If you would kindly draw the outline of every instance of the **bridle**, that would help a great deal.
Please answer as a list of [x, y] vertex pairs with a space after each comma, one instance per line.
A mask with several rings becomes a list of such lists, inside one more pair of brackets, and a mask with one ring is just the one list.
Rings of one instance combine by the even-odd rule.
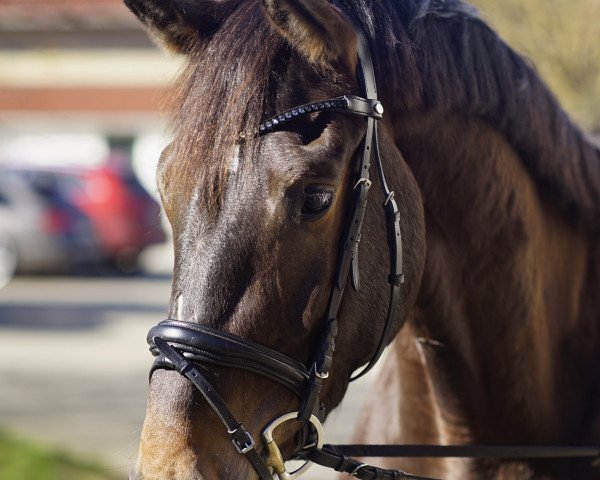
[[[342, 248], [329, 300], [326, 317], [316, 354], [308, 366], [264, 346], [206, 326], [173, 320], [163, 321], [149, 331], [148, 338], [152, 353], [157, 357], [150, 373], [159, 368], [175, 369], [185, 376], [198, 388], [225, 426], [237, 451], [247, 457], [262, 480], [273, 478], [267, 467], [272, 467], [282, 480], [297, 477], [309, 467], [310, 461], [291, 474], [286, 472], [281, 453], [272, 438], [272, 430], [284, 422], [295, 419], [310, 427], [304, 436], [311, 439], [317, 449], [322, 447], [322, 428], [319, 418], [323, 418], [324, 410], [320, 402], [320, 393], [323, 381], [329, 376], [337, 330], [337, 315], [350, 272], [354, 288], [359, 289], [358, 250], [368, 194], [372, 183], [370, 176], [371, 159], [374, 158], [382, 190], [385, 196], [384, 204], [390, 260], [390, 299], [384, 328], [376, 349], [367, 365], [350, 380], [360, 378], [374, 366], [384, 350], [395, 316], [403, 280], [402, 265], [402, 249], [399, 212], [393, 193], [387, 185], [379, 152], [377, 122], [383, 116], [383, 106], [378, 100], [373, 66], [366, 39], [358, 29], [358, 74], [365, 96], [346, 95], [295, 107], [270, 118], [260, 125], [257, 134], [265, 135], [303, 116], [322, 111], [333, 111], [366, 119], [366, 132], [359, 158], [350, 219], [341, 244]], [[254, 448], [255, 442], [200, 372], [201, 366], [214, 365], [245, 369], [264, 376], [285, 386], [301, 399], [299, 410], [279, 418], [264, 429], [263, 436], [268, 454], [265, 462]], [[367, 467], [357, 462], [350, 471], [361, 479], [360, 471]], [[307, 452], [306, 445], [301, 445], [299, 451]]]
[[[307, 366], [268, 347], [210, 327], [177, 320], [165, 320], [150, 330], [147, 339], [155, 359], [150, 375], [157, 369], [176, 370], [194, 384], [224, 425], [237, 452], [247, 458], [261, 480], [271, 480], [276, 473], [280, 480], [292, 480], [303, 474], [314, 462], [363, 480], [428, 479], [396, 470], [382, 469], [365, 464], [348, 456], [400, 456], [528, 458], [571, 457], [598, 457], [600, 450], [595, 447], [487, 447], [396, 445], [386, 446], [352, 445], [340, 446], [324, 445], [322, 422], [325, 412], [319, 398], [323, 380], [328, 378], [333, 356], [337, 331], [337, 315], [349, 275], [355, 289], [359, 289], [358, 251], [368, 194], [371, 186], [370, 173], [371, 160], [374, 160], [384, 198], [387, 238], [390, 257], [390, 271], [388, 277], [390, 288], [388, 311], [379, 342], [366, 366], [351, 377], [350, 381], [360, 378], [376, 364], [388, 342], [400, 296], [400, 287], [404, 280], [402, 265], [402, 247], [399, 210], [385, 177], [379, 151], [377, 122], [383, 116], [383, 105], [378, 101], [373, 64], [366, 38], [360, 27], [354, 26], [358, 39], [358, 78], [365, 97], [347, 95], [295, 107], [270, 118], [260, 125], [256, 135], [265, 135], [303, 116], [322, 111], [332, 111], [366, 119], [366, 131], [356, 171], [353, 201], [348, 224], [341, 242], [341, 250], [318, 347], [312, 361]], [[265, 447], [265, 458], [256, 450], [254, 439], [203, 375], [210, 366], [229, 367], [247, 370], [261, 375], [281, 384], [300, 398], [300, 409], [275, 419], [263, 429], [262, 436]], [[273, 438], [273, 429], [290, 420], [301, 422], [300, 440], [293, 457], [307, 461], [300, 468], [288, 473], [282, 454]]]

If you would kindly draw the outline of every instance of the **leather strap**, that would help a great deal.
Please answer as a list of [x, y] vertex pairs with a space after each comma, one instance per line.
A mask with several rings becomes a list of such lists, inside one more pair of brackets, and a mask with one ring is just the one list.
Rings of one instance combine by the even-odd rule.
[[179, 349], [187, 359], [200, 364], [208, 364], [243, 369], [257, 373], [280, 383], [300, 396], [304, 390], [310, 374], [304, 365], [279, 352], [264, 346], [206, 326], [173, 320], [164, 320], [150, 330], [147, 338], [152, 353], [157, 357], [150, 373], [159, 368], [171, 368], [170, 362], [155, 345], [154, 338], [161, 338]]
[[494, 459], [587, 458], [600, 459], [600, 448], [593, 446], [471, 446], [409, 445], [325, 445], [322, 449], [312, 449], [306, 457], [313, 462], [340, 472], [345, 472], [364, 480], [391, 479], [433, 480], [428, 477], [417, 476], [398, 470], [387, 470], [374, 467], [361, 462], [349, 456], [370, 457], [405, 457], [418, 458], [423, 457], [436, 458], [483, 458]]
[[[366, 129], [355, 188], [354, 207], [342, 245], [341, 255], [338, 263], [336, 279], [332, 288], [326, 318], [326, 342], [317, 350], [315, 359], [316, 371], [320, 373], [320, 378], [315, 378], [306, 393], [297, 419], [305, 421], [315, 412], [318, 404], [318, 394], [321, 388], [321, 380], [328, 375], [335, 344], [335, 334], [337, 330], [337, 316], [349, 274], [352, 273], [352, 282], [355, 289], [360, 287], [358, 252], [363, 222], [367, 204], [368, 194], [371, 186], [370, 168], [373, 151], [377, 151], [377, 120], [382, 119], [383, 108], [377, 99], [377, 91], [373, 65], [367, 41], [361, 29], [354, 26], [358, 41], [357, 47], [359, 64], [357, 75], [366, 98], [345, 96], [357, 100], [355, 109], [346, 112], [355, 115], [360, 107], [370, 107], [371, 111], [366, 110], [366, 114], [361, 110], [359, 115], [366, 115]], [[395, 307], [400, 295], [393, 295], [390, 305], [392, 311], [388, 313], [388, 318], [395, 316]], [[378, 345], [375, 355], [378, 359], [381, 353]], [[387, 324], [391, 322], [387, 321], [384, 332], [388, 330]], [[369, 361], [368, 370], [373, 366]], [[380, 346], [384, 340], [380, 340]]]
[[388, 308], [385, 323], [377, 347], [370, 360], [364, 368], [352, 376], [350, 381], [355, 381], [363, 376], [372, 369], [380, 358], [389, 340], [390, 331], [394, 323], [401, 293], [400, 286], [404, 282], [402, 248], [402, 242], [400, 226], [400, 216], [398, 207], [394, 197], [394, 192], [390, 190], [387, 184], [379, 150], [378, 130], [375, 124], [374, 131], [374, 156], [380, 182], [380, 186], [385, 198], [383, 206], [385, 212], [387, 240], [390, 257], [390, 272], [388, 276], [388, 281], [390, 289]]
[[308, 460], [325, 467], [331, 468], [339, 472], [343, 472], [362, 480], [435, 480], [435, 478], [413, 475], [400, 470], [391, 470], [374, 467], [340, 453], [332, 446], [326, 445], [321, 450], [317, 449], [311, 450], [307, 456]]
[[434, 458], [482, 458], [515, 459], [554, 458], [600, 458], [600, 447], [594, 446], [515, 446], [443, 445], [326, 445], [324, 448], [333, 449], [339, 454], [362, 457], [404, 457], [419, 458], [423, 457]]
[[226, 428], [237, 451], [245, 456], [255, 469], [261, 480], [272, 480], [272, 476], [262, 458], [254, 448], [255, 443], [249, 432], [243, 426], [233, 415], [222, 398], [196, 367], [175, 349], [160, 337], [155, 337], [151, 340], [155, 346], [171, 363], [174, 369], [193, 383], [204, 397]]

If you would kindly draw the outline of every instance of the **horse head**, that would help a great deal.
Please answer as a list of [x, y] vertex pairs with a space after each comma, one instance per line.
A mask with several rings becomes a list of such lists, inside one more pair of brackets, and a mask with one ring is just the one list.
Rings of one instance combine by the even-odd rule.
[[[333, 109], [310, 111], [265, 134], [256, 134], [264, 120], [290, 108], [350, 94], [364, 96], [357, 73], [359, 38], [344, 10], [321, 0], [197, 0], [125, 0], [129, 7], [164, 45], [187, 56], [187, 66], [174, 90], [173, 141], [163, 152], [157, 174], [158, 187], [174, 234], [175, 266], [169, 315], [172, 320], [195, 324], [264, 346], [305, 365], [310, 363], [321, 341], [334, 286], [346, 280], [337, 278], [345, 235], [350, 226], [368, 120]], [[237, 453], [219, 419], [202, 396], [177, 372], [160, 369], [153, 372], [137, 467], [132, 479], [224, 479], [257, 478], [249, 462]], [[353, 372], [369, 361], [378, 347], [386, 318], [389, 264], [385, 216], [381, 212], [385, 197], [374, 179], [360, 239], [360, 289], [346, 288], [339, 307], [335, 355], [319, 396], [323, 418], [341, 402]], [[424, 213], [418, 186], [394, 142], [394, 111], [387, 111], [379, 123], [379, 153], [401, 217], [404, 282], [385, 342], [391, 341], [408, 315], [419, 287], [425, 256]], [[212, 366], [203, 373], [253, 438], [258, 439], [265, 424], [282, 415], [299, 410], [299, 396], [270, 378], [232, 366]], [[293, 451], [300, 422], [287, 422], [275, 435], [285, 458]], [[354, 276], [358, 274], [358, 260], [354, 251]], [[265, 448], [257, 440], [257, 452]]]

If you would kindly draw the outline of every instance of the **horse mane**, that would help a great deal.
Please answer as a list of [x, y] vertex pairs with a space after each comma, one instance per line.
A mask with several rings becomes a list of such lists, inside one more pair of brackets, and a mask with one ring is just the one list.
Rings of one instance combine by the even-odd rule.
[[518, 154], [537, 186], [542, 196], [558, 207], [570, 223], [595, 234], [600, 233], [600, 147], [573, 123], [530, 63], [510, 48], [478, 15], [474, 8], [459, 0], [357, 0], [340, 2], [362, 26], [368, 34], [372, 49], [377, 55], [377, 79], [387, 79], [393, 71], [398, 80], [390, 82], [379, 81], [384, 101], [398, 112], [429, 109], [445, 112], [457, 112], [477, 116], [501, 131]]
[[[478, 17], [476, 10], [460, 0], [335, 0], [366, 32], [374, 56], [381, 97], [389, 111], [408, 112], [429, 109], [477, 116], [501, 131], [519, 155], [542, 195], [558, 207], [574, 226], [596, 233], [600, 233], [600, 149], [572, 122], [530, 64], [506, 45], [488, 25]], [[189, 65], [178, 83], [174, 125], [176, 131], [182, 132], [179, 155], [195, 184], [203, 180], [213, 188], [203, 200], [209, 201], [220, 196], [232, 145], [240, 132], [258, 125], [264, 116], [268, 91], [277, 81], [278, 69], [290, 55], [289, 49], [269, 26], [257, 1], [228, 0], [237, 5], [232, 14], [208, 44], [193, 51]], [[195, 165], [199, 157], [212, 160], [204, 162], [202, 174]]]

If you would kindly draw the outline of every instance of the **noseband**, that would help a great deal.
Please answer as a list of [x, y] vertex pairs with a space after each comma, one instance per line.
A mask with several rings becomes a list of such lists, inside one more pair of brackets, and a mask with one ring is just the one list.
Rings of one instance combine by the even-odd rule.
[[[400, 287], [404, 280], [402, 265], [402, 249], [399, 212], [393, 193], [387, 185], [379, 152], [377, 122], [383, 116], [383, 105], [378, 101], [373, 65], [367, 42], [362, 30], [355, 26], [358, 42], [358, 78], [365, 97], [347, 95], [295, 107], [270, 118], [260, 125], [255, 135], [268, 134], [297, 119], [315, 112], [328, 111], [362, 117], [366, 120], [366, 131], [356, 172], [352, 209], [341, 245], [341, 250], [318, 347], [313, 360], [306, 365], [270, 348], [228, 333], [198, 324], [167, 319], [150, 330], [147, 339], [155, 359], [150, 375], [157, 369], [176, 370], [194, 384], [225, 426], [236, 450], [247, 458], [261, 480], [271, 480], [276, 473], [280, 480], [291, 480], [300, 476], [315, 462], [363, 480], [428, 479], [400, 471], [377, 468], [348, 457], [347, 452], [359, 456], [437, 456], [522, 458], [568, 456], [598, 456], [598, 448], [580, 449], [573, 447], [566, 454], [561, 447], [529, 447], [528, 452], [508, 450], [512, 447], [456, 447], [403, 445], [385, 446], [323, 446], [323, 431], [321, 423], [327, 413], [319, 399], [323, 380], [328, 378], [333, 356], [337, 331], [337, 315], [349, 275], [355, 290], [359, 289], [358, 251], [368, 194], [371, 186], [370, 173], [371, 158], [375, 158], [375, 164], [384, 198], [387, 238], [390, 257], [390, 271], [388, 277], [390, 288], [388, 311], [379, 342], [369, 361], [350, 381], [360, 378], [376, 364], [388, 342], [400, 296]], [[283, 385], [300, 398], [300, 408], [275, 420], [264, 428], [262, 436], [265, 447], [265, 459], [257, 452], [253, 437], [234, 416], [224, 401], [202, 374], [212, 366], [238, 368], [259, 374]], [[307, 460], [304, 465], [292, 472], [287, 471], [282, 454], [273, 438], [273, 430], [288, 420], [301, 421], [300, 442], [292, 458]]]

